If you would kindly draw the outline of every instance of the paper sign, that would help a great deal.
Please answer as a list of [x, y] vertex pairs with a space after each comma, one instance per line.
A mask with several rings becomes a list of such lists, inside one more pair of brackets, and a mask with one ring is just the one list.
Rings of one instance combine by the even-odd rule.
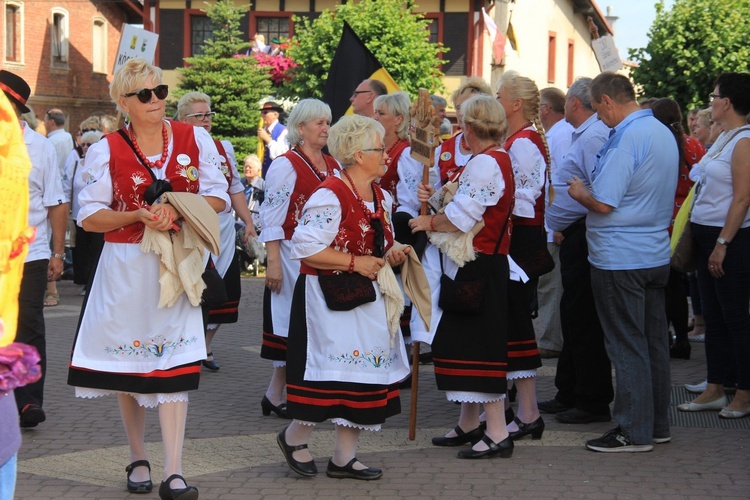
[[156, 47], [158, 41], [159, 35], [155, 33], [141, 29], [129, 24], [124, 23], [113, 73], [121, 66], [131, 59], [138, 57], [145, 59], [150, 63], [153, 64]]
[[592, 39], [592, 45], [601, 69], [603, 73], [608, 71], [615, 72], [621, 69], [622, 65], [622, 61], [619, 55], [619, 52], [611, 35], [607, 35], [596, 39]]

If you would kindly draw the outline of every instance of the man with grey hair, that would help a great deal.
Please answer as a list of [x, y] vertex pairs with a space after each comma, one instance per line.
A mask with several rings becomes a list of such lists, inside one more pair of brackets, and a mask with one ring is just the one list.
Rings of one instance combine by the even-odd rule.
[[74, 147], [74, 143], [72, 135], [65, 130], [66, 117], [62, 110], [55, 108], [47, 110], [44, 117], [44, 123], [47, 133], [47, 137], [55, 149], [56, 153], [58, 167], [62, 178], [63, 174], [64, 176], [66, 159]]
[[669, 277], [670, 245], [668, 230], [672, 217], [674, 197], [678, 179], [679, 149], [672, 132], [654, 116], [650, 109], [640, 110], [632, 84], [627, 77], [606, 71], [591, 82], [592, 104], [600, 119], [614, 130], [595, 159], [590, 188], [576, 177], [568, 181], [570, 196], [589, 210], [586, 221], [586, 231], [591, 267], [591, 281], [597, 311], [602, 321], [606, 350], [615, 369], [616, 383], [613, 416], [619, 426], [600, 437], [586, 442], [587, 449], [602, 452], [645, 452], [653, 450], [653, 444], [671, 441], [668, 414], [670, 390], [669, 351], [664, 291]]
[[447, 103], [446, 99], [438, 95], [432, 94], [430, 98], [435, 108], [436, 114], [440, 117], [441, 121], [446, 119], [447, 115], [446, 107], [447, 109]]
[[556, 413], [556, 420], [565, 423], [585, 423], [610, 420], [609, 404], [613, 397], [610, 361], [604, 347], [604, 334], [596, 311], [591, 283], [585, 224], [588, 210], [569, 196], [566, 181], [577, 177], [590, 187], [596, 155], [608, 137], [610, 130], [599, 118], [592, 108], [589, 92], [592, 79], [580, 78], [569, 88], [564, 105], [565, 120], [574, 128], [569, 149], [558, 166], [552, 170], [552, 181], [557, 195], [546, 211], [546, 221], [549, 228], [556, 233], [560, 242], [560, 270], [563, 290], [560, 305], [563, 345], [558, 361], [555, 382], [558, 392], [553, 399], [538, 403], [539, 408], [548, 413]]

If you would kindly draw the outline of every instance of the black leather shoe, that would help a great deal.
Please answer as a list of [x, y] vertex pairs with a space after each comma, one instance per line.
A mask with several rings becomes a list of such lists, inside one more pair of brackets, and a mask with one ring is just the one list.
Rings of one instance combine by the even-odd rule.
[[383, 475], [383, 471], [380, 469], [368, 467], [368, 468], [361, 470], [354, 469], [353, 466], [358, 460], [354, 458], [343, 467], [335, 465], [330, 459], [326, 471], [326, 475], [331, 478], [343, 479], [345, 478], [363, 480], [375, 480], [380, 479]]
[[518, 431], [510, 432], [509, 434], [513, 441], [517, 440], [531, 434], [532, 440], [537, 440], [541, 439], [545, 426], [544, 422], [541, 416], [531, 423], [524, 423], [517, 417], [513, 420], [518, 427]]
[[457, 455], [458, 458], [463, 459], [473, 459], [490, 458], [499, 454], [503, 458], [509, 458], [512, 456], [514, 445], [512, 438], [509, 436], [499, 443], [493, 442], [486, 434], [480, 439], [488, 445], [489, 449], [481, 451], [476, 451], [472, 449], [460, 451]]
[[610, 413], [604, 414], [596, 414], [577, 408], [573, 408], [563, 412], [556, 414], [555, 418], [559, 423], [577, 424], [581, 424], [597, 422], [608, 422], [612, 419]]
[[678, 340], [670, 347], [670, 358], [677, 359], [682, 359], [689, 360], [691, 353], [691, 345], [687, 338], [686, 339]]
[[432, 444], [436, 446], [442, 446], [446, 447], [451, 446], [460, 446], [469, 442], [473, 445], [477, 443], [482, 438], [483, 432], [481, 426], [469, 432], [464, 432], [459, 426], [455, 426], [454, 431], [457, 435], [454, 437], [444, 437], [444, 436], [432, 438]]
[[282, 403], [275, 407], [265, 395], [264, 396], [261, 402], [262, 414], [265, 416], [269, 416], [271, 412], [275, 413], [279, 417], [285, 419], [290, 419], [292, 418], [288, 415], [286, 403]]
[[[213, 359], [209, 360], [205, 359], [202, 361], [202, 365], [212, 371], [217, 371], [221, 368], [220, 367], [217, 362]], [[211, 352], [207, 354], [207, 358], [209, 357], [213, 358], [213, 352]]]
[[20, 427], [25, 428], [31, 428], [35, 427], [46, 420], [46, 414], [40, 405], [34, 404], [26, 404], [22, 409], [20, 413]]
[[150, 474], [151, 469], [150, 464], [147, 460], [139, 460], [130, 464], [126, 467], [127, 479], [127, 490], [132, 493], [142, 494], [146, 494], [151, 492], [153, 488], [153, 484], [150, 478], [148, 480], [139, 482], [133, 481], [130, 478], [131, 473], [136, 467], [143, 466], [148, 468]]
[[178, 474], [173, 474], [161, 483], [159, 490], [159, 497], [163, 500], [197, 500], [199, 496], [199, 493], [197, 488], [193, 486], [186, 486], [185, 488], [173, 489], [170, 486], [171, 480], [180, 479], [187, 484], [182, 476]]
[[285, 440], [285, 435], [286, 427], [277, 436], [277, 442], [290, 468], [295, 472], [305, 477], [314, 477], [318, 471], [316, 465], [313, 460], [306, 462], [299, 462], [293, 458], [293, 453], [296, 451], [308, 448], [307, 444], [292, 446], [288, 445]]
[[573, 407], [563, 404], [554, 398], [552, 399], [538, 402], [537, 407], [543, 412], [553, 414], [563, 412], [571, 409]]

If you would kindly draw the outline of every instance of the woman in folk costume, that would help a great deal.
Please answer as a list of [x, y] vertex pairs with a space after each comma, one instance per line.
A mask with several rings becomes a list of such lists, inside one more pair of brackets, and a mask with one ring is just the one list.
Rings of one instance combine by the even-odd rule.
[[162, 70], [137, 57], [129, 61], [116, 71], [109, 92], [119, 109], [130, 117], [130, 125], [90, 147], [86, 162], [92, 181], [80, 192], [78, 221], [86, 230], [105, 233], [105, 244], [83, 309], [69, 369], [68, 383], [76, 387], [76, 396], [89, 398], [116, 393], [130, 449], [131, 464], [127, 467], [127, 490], [137, 493], [151, 492], [150, 467], [144, 441], [146, 408], [158, 406], [165, 455], [164, 478], [159, 489], [160, 498], [196, 499], [199, 492], [183, 480], [181, 459], [188, 403], [188, 391], [198, 388], [201, 361], [206, 357], [201, 306], [192, 305], [185, 293], [178, 294], [172, 306], [160, 307], [160, 256], [142, 251], [140, 243], [147, 228], [161, 233], [173, 227], [176, 216], [175, 209], [153, 190], [157, 187], [201, 195], [215, 212], [229, 211], [227, 184], [216, 163], [218, 152], [208, 133], [192, 126], [163, 119], [168, 87], [162, 83]]
[[[440, 268], [443, 274], [439, 282], [437, 298], [441, 312], [432, 347], [437, 385], [450, 401], [461, 402], [461, 412], [457, 426], [443, 437], [433, 438], [435, 446], [457, 446], [470, 442], [474, 447], [459, 452], [458, 457], [465, 459], [487, 458], [498, 455], [506, 459], [513, 454], [513, 442], [506, 427], [503, 402], [506, 391], [506, 358], [508, 319], [507, 286], [510, 270], [507, 255], [511, 242], [511, 214], [515, 189], [509, 156], [499, 146], [507, 128], [503, 109], [490, 95], [475, 95], [461, 105], [463, 136], [474, 154], [467, 164], [453, 173], [444, 187], [439, 190], [431, 203], [441, 207], [437, 214], [420, 216], [409, 222], [414, 231], [429, 231], [430, 240], [442, 250]], [[435, 189], [420, 183], [420, 199], [426, 200]], [[451, 294], [458, 287], [473, 298], [467, 302], [459, 301], [460, 293]], [[484, 406], [486, 417], [485, 431], [480, 425], [480, 405]]]
[[[508, 123], [508, 133], [503, 147], [509, 154], [512, 162], [516, 191], [516, 199], [513, 214], [514, 233], [509, 255], [524, 271], [528, 278], [526, 282], [514, 279], [509, 284], [508, 380], [514, 382], [518, 396], [518, 416], [508, 425], [512, 436], [515, 440], [530, 434], [534, 440], [541, 438], [544, 428], [544, 422], [539, 414], [535, 389], [536, 369], [542, 365], [532, 321], [532, 301], [535, 301], [538, 277], [551, 269], [554, 263], [547, 250], [544, 220], [545, 186], [549, 177], [551, 161], [548, 147], [539, 116], [540, 94], [536, 85], [532, 80], [513, 71], [508, 71], [499, 79], [497, 90], [497, 98], [505, 110]], [[553, 200], [554, 194], [551, 190], [549, 199]]]
[[[288, 410], [294, 421], [278, 434], [278, 443], [291, 469], [304, 476], [315, 476], [317, 468], [307, 447], [315, 423], [331, 419], [336, 429], [335, 449], [327, 467], [328, 477], [370, 480], [382, 477], [382, 470], [365, 466], [355, 458], [360, 430], [379, 430], [385, 419], [400, 412], [400, 401], [397, 383], [410, 374], [404, 343], [395, 321], [389, 326], [385, 300], [374, 280], [384, 264], [399, 265], [407, 258], [404, 251], [389, 251], [394, 242], [391, 220], [392, 197], [375, 182], [385, 173], [384, 127], [372, 119], [354, 115], [344, 117], [330, 129], [329, 150], [344, 167], [339, 176], [327, 178], [308, 201], [292, 240], [292, 258], [302, 259], [301, 274], [295, 287], [290, 327], [287, 374]], [[335, 293], [342, 282], [351, 284], [347, 292]], [[380, 273], [393, 273], [388, 267]]]
[[388, 192], [394, 199], [396, 207], [398, 203], [396, 188], [399, 180], [398, 171], [399, 160], [408, 158], [410, 152], [408, 135], [409, 131], [409, 111], [411, 102], [407, 92], [397, 92], [376, 97], [374, 103], [375, 114], [373, 118], [381, 123], [385, 129], [386, 163], [386, 173], [379, 181], [380, 186]]
[[291, 238], [301, 216], [303, 207], [319, 184], [340, 168], [333, 158], [322, 152], [327, 142], [331, 119], [330, 106], [316, 99], [305, 99], [296, 104], [287, 121], [288, 139], [292, 149], [274, 160], [267, 172], [265, 198], [260, 208], [261, 242], [265, 242], [267, 254], [266, 287], [263, 306], [263, 335], [261, 358], [273, 360], [274, 370], [266, 392], [261, 402], [262, 413], [269, 416], [272, 411], [281, 418], [288, 418], [283, 395], [286, 382], [286, 354], [291, 305], [295, 281], [300, 271], [300, 262], [291, 259]]
[[[214, 358], [211, 343], [220, 325], [226, 323], [236, 323], [238, 319], [238, 309], [241, 293], [239, 259], [236, 253], [235, 242], [237, 233], [235, 229], [235, 218], [231, 212], [219, 213], [221, 254], [211, 256], [214, 266], [223, 280], [227, 295], [228, 301], [208, 309], [208, 323], [206, 331], [206, 358], [202, 365], [214, 372], [220, 368]], [[252, 217], [245, 199], [244, 190], [238, 170], [234, 149], [229, 141], [212, 139], [220, 155], [216, 161], [229, 186], [228, 193], [234, 212], [245, 225], [244, 238], [257, 237]], [[211, 101], [209, 96], [201, 92], [190, 92], [181, 97], [177, 106], [177, 120], [205, 129], [210, 134], [214, 114], [211, 110]]]
[[[418, 315], [412, 315], [410, 323], [410, 331], [413, 340], [431, 344], [442, 312], [438, 305], [438, 298], [440, 278], [442, 274], [440, 264], [440, 253], [438, 248], [428, 242], [421, 259], [424, 270], [430, 285], [432, 300], [431, 326], [427, 330]], [[443, 186], [454, 172], [465, 166], [472, 156], [472, 152], [464, 136], [462, 132], [440, 144], [435, 152], [435, 164], [430, 173], [430, 183], [436, 188]], [[413, 217], [419, 216], [421, 205], [417, 192], [417, 187], [423, 180], [423, 164], [412, 161], [403, 161], [399, 167], [399, 183], [397, 189], [400, 202], [398, 209], [399, 213], [407, 213]], [[451, 97], [459, 124], [462, 119], [462, 104], [475, 94], [492, 95], [491, 87], [481, 78], [474, 77], [468, 79], [464, 84], [454, 91]], [[398, 224], [400, 218], [398, 213], [394, 217]]]

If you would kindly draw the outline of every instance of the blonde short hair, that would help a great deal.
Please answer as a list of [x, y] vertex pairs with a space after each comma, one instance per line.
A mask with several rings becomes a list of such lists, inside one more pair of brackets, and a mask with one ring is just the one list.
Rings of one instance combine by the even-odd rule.
[[110, 97], [116, 105], [119, 111], [125, 111], [120, 107], [119, 100], [127, 93], [140, 90], [143, 86], [146, 80], [151, 77], [155, 86], [162, 84], [163, 79], [162, 69], [149, 63], [144, 58], [135, 58], [129, 60], [116, 71], [110, 86]]
[[377, 140], [383, 141], [385, 134], [385, 130], [379, 122], [371, 118], [355, 115], [343, 116], [329, 131], [328, 147], [332, 156], [346, 168], [356, 163], [354, 156], [357, 152], [374, 147]]
[[101, 121], [99, 116], [92, 115], [81, 122], [79, 126], [79, 131], [88, 130], [101, 130]]
[[476, 94], [481, 94], [492, 95], [492, 90], [489, 84], [481, 77], [470, 77], [450, 95], [451, 102], [455, 105], [456, 101], [460, 98]]
[[696, 118], [698, 122], [706, 128], [710, 127], [712, 123], [711, 110], [710, 108], [703, 109], [697, 110]]
[[500, 143], [504, 137], [508, 127], [504, 109], [496, 99], [491, 96], [480, 94], [472, 96], [462, 104], [463, 125], [467, 126], [471, 126], [473, 133], [481, 140], [490, 140], [496, 143]]
[[183, 121], [185, 117], [189, 112], [190, 105], [196, 103], [204, 103], [211, 107], [211, 99], [207, 94], [196, 91], [195, 91], [184, 94], [179, 100], [177, 106], [177, 117], [178, 121]]
[[396, 132], [398, 139], [406, 139], [408, 135], [410, 118], [410, 111], [411, 101], [407, 92], [397, 92], [392, 94], [380, 95], [374, 99], [374, 109], [382, 109], [394, 115], [403, 117], [401, 124], [397, 127]]

